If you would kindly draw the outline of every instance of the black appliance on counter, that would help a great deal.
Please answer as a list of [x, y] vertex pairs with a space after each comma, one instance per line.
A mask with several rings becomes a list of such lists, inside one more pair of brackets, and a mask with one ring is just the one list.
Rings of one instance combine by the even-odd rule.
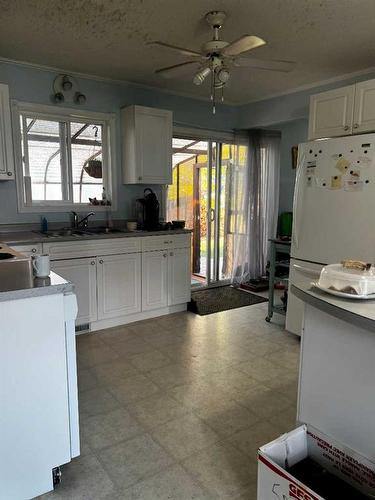
[[144, 190], [144, 197], [136, 200], [140, 207], [141, 218], [140, 223], [142, 229], [145, 230], [152, 231], [160, 229], [159, 224], [159, 219], [160, 205], [156, 195], [149, 187]]

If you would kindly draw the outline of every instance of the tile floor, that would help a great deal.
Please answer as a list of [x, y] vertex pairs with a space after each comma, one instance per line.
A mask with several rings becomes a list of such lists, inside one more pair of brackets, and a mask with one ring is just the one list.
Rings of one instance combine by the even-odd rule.
[[77, 340], [81, 426], [81, 456], [63, 468], [63, 481], [54, 492], [40, 497], [44, 499], [105, 500], [127, 500], [256, 499], [257, 448], [293, 427], [295, 422], [299, 340], [283, 330], [282, 326], [264, 321], [267, 304], [259, 304], [203, 317], [189, 313], [181, 313], [81, 336]]

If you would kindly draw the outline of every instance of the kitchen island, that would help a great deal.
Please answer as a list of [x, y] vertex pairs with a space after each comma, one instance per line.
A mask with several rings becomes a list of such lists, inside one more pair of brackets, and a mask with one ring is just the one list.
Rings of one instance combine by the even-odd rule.
[[76, 357], [74, 320], [77, 312], [77, 307], [73, 284], [52, 272], [49, 278], [29, 279], [29, 286], [10, 289], [9, 285], [3, 292], [0, 284], [0, 399], [1, 403], [0, 426], [0, 500], [17, 500], [35, 497], [51, 490], [59, 476], [59, 467], [80, 454], [79, 437]]
[[304, 302], [304, 324], [302, 338], [297, 417], [297, 421], [313, 426], [373, 461], [375, 456], [375, 300], [362, 300], [338, 298], [319, 290], [311, 284], [305, 287], [292, 286], [292, 293]]

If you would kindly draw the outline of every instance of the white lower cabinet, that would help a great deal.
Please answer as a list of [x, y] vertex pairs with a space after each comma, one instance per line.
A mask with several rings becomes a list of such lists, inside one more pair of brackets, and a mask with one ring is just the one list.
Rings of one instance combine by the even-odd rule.
[[168, 254], [167, 250], [163, 250], [157, 251], [144, 252], [142, 255], [142, 310], [145, 311], [162, 308], [168, 306]]
[[168, 305], [175, 305], [190, 301], [191, 295], [191, 275], [190, 252], [190, 248], [180, 248], [178, 249], [174, 249], [169, 252], [168, 259]]
[[97, 258], [98, 319], [101, 320], [141, 312], [141, 253], [130, 254], [103, 256]]
[[60, 260], [51, 262], [51, 269], [64, 278], [74, 283], [78, 306], [78, 314], [76, 320], [77, 325], [86, 323], [90, 323], [97, 320], [97, 297], [96, 293], [97, 289], [96, 258], [87, 258]]

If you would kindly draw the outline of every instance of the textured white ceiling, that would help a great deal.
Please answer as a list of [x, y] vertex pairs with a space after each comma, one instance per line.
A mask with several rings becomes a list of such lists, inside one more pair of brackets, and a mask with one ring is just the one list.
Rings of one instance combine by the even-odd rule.
[[160, 48], [148, 46], [148, 41], [159, 40], [197, 50], [212, 35], [203, 17], [207, 11], [215, 9], [226, 10], [228, 17], [222, 31], [223, 38], [230, 41], [244, 34], [255, 34], [267, 40], [269, 44], [254, 51], [253, 55], [258, 58], [291, 60], [296, 62], [296, 68], [288, 74], [241, 68], [233, 69], [233, 76], [225, 96], [233, 103], [245, 103], [306, 85], [375, 66], [375, 0], [68, 0], [0, 0], [0, 56], [79, 72], [138, 83], [196, 96], [207, 96], [209, 92], [208, 83], [200, 87], [193, 86], [189, 73], [182, 79], [165, 80], [154, 74], [155, 69], [181, 62], [188, 59]]

